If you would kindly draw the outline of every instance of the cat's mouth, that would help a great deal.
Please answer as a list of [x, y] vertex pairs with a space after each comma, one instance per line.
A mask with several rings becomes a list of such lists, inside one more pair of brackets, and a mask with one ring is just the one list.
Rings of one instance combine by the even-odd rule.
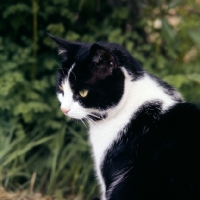
[[63, 108], [62, 105], [60, 108], [64, 115], [69, 117], [73, 119], [79, 120], [94, 121], [99, 121], [104, 119], [109, 115], [105, 112], [101, 113], [95, 112], [87, 112], [80, 109], [76, 110]]

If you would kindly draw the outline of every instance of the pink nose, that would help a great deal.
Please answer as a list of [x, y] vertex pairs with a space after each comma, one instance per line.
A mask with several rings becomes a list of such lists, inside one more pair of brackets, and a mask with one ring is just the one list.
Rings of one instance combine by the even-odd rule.
[[67, 109], [60, 107], [61, 111], [65, 114], [67, 114], [70, 110], [71, 109]]

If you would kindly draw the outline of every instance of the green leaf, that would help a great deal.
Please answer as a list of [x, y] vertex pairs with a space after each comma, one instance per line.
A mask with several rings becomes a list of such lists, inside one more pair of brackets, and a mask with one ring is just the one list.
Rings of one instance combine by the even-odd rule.
[[193, 73], [195, 74], [190, 74], [186, 76], [191, 80], [200, 84], [200, 74], [199, 74]]
[[192, 30], [188, 32], [190, 37], [196, 45], [200, 48], [200, 28], [199, 28], [195, 30]]
[[179, 5], [184, 1], [182, 0], [172, 0], [168, 5], [168, 9], [173, 8]]
[[164, 80], [170, 84], [177, 88], [181, 88], [182, 85], [187, 84], [188, 84], [189, 81], [186, 76], [181, 74], [176, 74], [178, 75], [170, 75], [165, 77]]
[[173, 40], [175, 37], [175, 31], [174, 31], [172, 26], [170, 26], [168, 22], [163, 17], [162, 22], [162, 30], [163, 34], [166, 39]]

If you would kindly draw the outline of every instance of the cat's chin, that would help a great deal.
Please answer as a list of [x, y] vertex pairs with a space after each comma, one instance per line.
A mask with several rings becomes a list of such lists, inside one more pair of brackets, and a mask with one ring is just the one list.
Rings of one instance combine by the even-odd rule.
[[80, 120], [84, 119], [86, 116], [87, 115], [81, 112], [75, 112], [71, 110], [67, 111], [69, 112], [63, 112], [63, 114], [69, 118], [73, 119]]
[[109, 115], [105, 112], [106, 113], [102, 113], [100, 114], [101, 113], [91, 112], [93, 113], [88, 113], [88, 114], [84, 116], [80, 115], [74, 115], [69, 113], [64, 115], [73, 120], [80, 121], [95, 122], [100, 121], [106, 119], [106, 117]]

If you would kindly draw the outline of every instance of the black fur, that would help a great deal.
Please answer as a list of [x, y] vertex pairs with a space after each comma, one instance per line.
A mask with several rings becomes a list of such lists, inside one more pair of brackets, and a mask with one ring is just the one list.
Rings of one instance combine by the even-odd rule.
[[102, 165], [102, 172], [106, 185], [107, 191], [112, 183], [116, 178], [115, 176], [116, 172], [126, 173], [122, 181], [114, 187], [111, 193], [107, 192], [107, 198], [110, 200], [131, 200], [152, 199], [157, 200], [164, 199], [177, 200], [190, 199], [195, 200], [200, 199], [200, 119], [200, 109], [193, 105], [188, 103], [179, 103], [173, 107], [164, 114], [161, 114], [160, 109], [160, 104], [155, 102], [144, 105], [142, 109], [138, 111], [137, 115], [132, 119], [125, 132], [122, 132], [119, 140], [114, 142], [112, 146], [108, 151]]
[[[108, 74], [109, 72], [105, 71], [100, 66], [100, 68], [91, 62], [91, 63], [84, 62], [80, 61], [81, 62], [76, 62], [76, 66], [72, 71], [75, 75], [76, 76], [71, 76], [70, 75], [69, 80], [72, 86], [72, 90], [74, 91], [74, 100], [80, 101], [80, 102], [83, 106], [87, 108], [91, 108], [95, 107], [96, 108], [105, 109], [118, 103], [122, 96], [124, 88], [124, 77], [123, 73], [118, 69], [120, 68], [114, 69], [113, 68], [112, 75]], [[80, 97], [78, 92], [83, 89], [87, 89], [90, 91], [87, 98], [82, 98]], [[95, 79], [93, 80], [94, 75]]]
[[[106, 187], [106, 200], [144, 200], [148, 199], [161, 200], [181, 200], [185, 199], [190, 200], [200, 200], [200, 110], [194, 105], [184, 102], [174, 88], [156, 77], [149, 75], [162, 89], [169, 96], [177, 103], [166, 111], [162, 112], [162, 104], [159, 100], [155, 101], [150, 101], [141, 106], [133, 116], [129, 123], [123, 130], [119, 130], [120, 136], [118, 140], [114, 141], [110, 148], [105, 152], [105, 156], [101, 165], [101, 171]], [[107, 115], [106, 109], [118, 104], [124, 93], [124, 85], [125, 77], [120, 68], [123, 65], [132, 77], [132, 81], [136, 81], [144, 76], [145, 72], [137, 61], [123, 48], [115, 44], [100, 42], [92, 44], [72, 43], [50, 35], [51, 38], [56, 42], [60, 49], [64, 50], [62, 65], [57, 78], [57, 92], [62, 92], [59, 87], [74, 62], [76, 62], [75, 66], [72, 70], [69, 80], [74, 95], [73, 97], [75, 101], [79, 101], [82, 106], [86, 108], [94, 108], [106, 110], [104, 114], [93, 113], [99, 118], [89, 116], [94, 120], [106, 120]], [[78, 92], [83, 89], [88, 89], [89, 91], [87, 98], [81, 98]]]

